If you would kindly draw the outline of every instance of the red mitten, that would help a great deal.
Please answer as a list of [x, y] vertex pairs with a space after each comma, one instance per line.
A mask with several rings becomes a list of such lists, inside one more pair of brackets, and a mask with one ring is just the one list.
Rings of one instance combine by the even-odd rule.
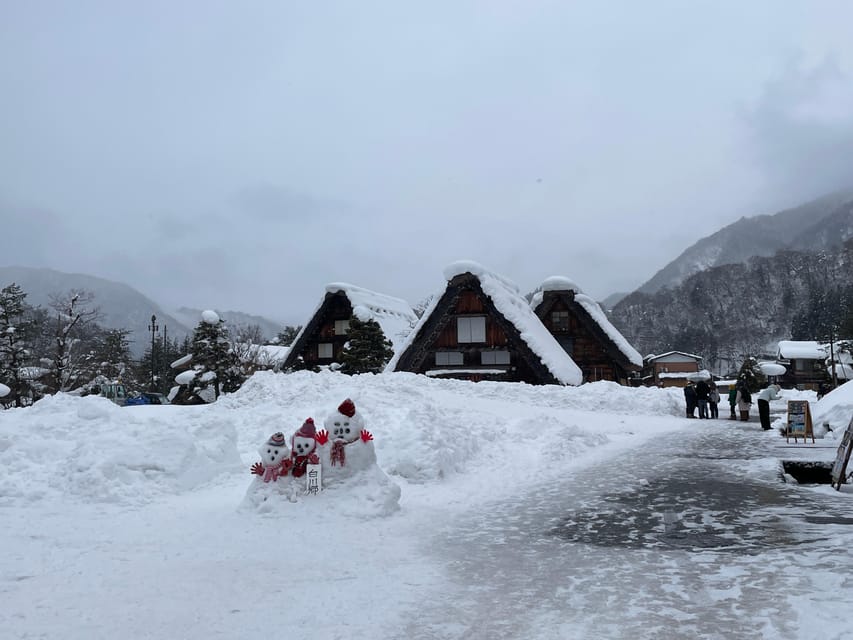
[[319, 462], [319, 458], [316, 453], [311, 453], [308, 459], [311, 464], [318, 464]]
[[255, 475], [263, 475], [264, 473], [264, 469], [263, 465], [259, 462], [257, 462], [252, 465], [251, 469], [251, 473]]
[[360, 432], [361, 441], [365, 442], [369, 442], [367, 441], [373, 440], [373, 438], [372, 434], [368, 431], [364, 429]]
[[323, 445], [327, 443], [329, 439], [328, 433], [324, 428], [315, 434], [315, 439], [318, 444]]

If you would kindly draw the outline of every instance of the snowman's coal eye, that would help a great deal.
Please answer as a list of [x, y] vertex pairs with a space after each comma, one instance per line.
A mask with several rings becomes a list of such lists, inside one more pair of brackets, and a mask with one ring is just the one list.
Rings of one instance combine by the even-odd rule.
[[268, 454], [272, 452], [271, 449], [268, 449], [267, 452]]
[[279, 454], [277, 453], [280, 451], [276, 450], [274, 452], [275, 454]]
[[336, 426], [340, 426], [340, 422], [336, 422], [338, 421], [334, 422], [335, 427]]
[[345, 433], [349, 434], [350, 433], [350, 429], [348, 428], [346, 428], [345, 431]]
[[344, 426], [349, 426], [349, 422], [347, 420], [345, 423], [344, 421]]

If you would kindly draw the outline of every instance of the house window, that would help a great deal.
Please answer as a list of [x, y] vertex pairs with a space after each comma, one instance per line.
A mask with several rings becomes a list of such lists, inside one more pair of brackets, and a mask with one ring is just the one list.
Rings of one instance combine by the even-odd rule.
[[485, 326], [485, 316], [477, 316], [473, 317], [457, 317], [458, 339], [458, 343], [481, 343], [486, 341]]
[[450, 366], [454, 365], [457, 366], [463, 364], [463, 355], [461, 352], [453, 351], [440, 351], [435, 353], [435, 363], [439, 366]]
[[552, 330], [557, 331], [568, 331], [570, 327], [569, 324], [569, 311], [553, 311], [551, 314]]
[[510, 365], [510, 355], [508, 351], [504, 350], [492, 350], [481, 352], [481, 365]]
[[334, 324], [334, 331], [335, 335], [345, 335], [348, 333], [350, 322], [349, 320], [336, 320]]
[[329, 359], [333, 358], [333, 343], [318, 343], [318, 358], [323, 359]]
[[794, 360], [795, 366], [795, 371], [802, 373], [806, 372], [811, 368], [806, 365], [808, 365], [808, 361], [801, 359]]

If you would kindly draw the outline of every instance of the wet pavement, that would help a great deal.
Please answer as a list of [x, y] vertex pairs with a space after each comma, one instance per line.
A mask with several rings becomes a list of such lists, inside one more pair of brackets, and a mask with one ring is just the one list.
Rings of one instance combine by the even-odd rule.
[[785, 439], [760, 430], [756, 423], [696, 420], [686, 429], [648, 442], [607, 465], [570, 470], [562, 480], [525, 495], [484, 505], [481, 511], [448, 524], [432, 550], [445, 557], [456, 588], [425, 607], [411, 623], [411, 638], [853, 638], [853, 614], [847, 614], [853, 597], [853, 557], [846, 551], [853, 543], [853, 526], [845, 526], [853, 513], [851, 496], [784, 482], [778, 446]]

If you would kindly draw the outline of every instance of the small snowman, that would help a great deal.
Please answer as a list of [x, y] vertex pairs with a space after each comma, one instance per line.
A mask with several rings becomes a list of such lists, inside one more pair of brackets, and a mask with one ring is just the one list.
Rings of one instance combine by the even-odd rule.
[[251, 468], [251, 473], [260, 476], [264, 483], [275, 482], [280, 478], [287, 476], [292, 464], [291, 457], [287, 447], [286, 439], [282, 432], [275, 432], [258, 451], [262, 458], [262, 462], [256, 462]]
[[309, 417], [298, 430], [294, 433], [291, 443], [292, 476], [296, 478], [301, 478], [305, 474], [308, 464], [315, 464], [319, 463], [319, 458], [316, 452], [317, 442], [316, 438], [317, 434], [315, 425], [313, 419]]
[[351, 476], [358, 472], [376, 464], [376, 457], [372, 434], [364, 428], [363, 418], [357, 411], [354, 402], [349, 398], [340, 404], [336, 411], [329, 415], [324, 422], [325, 429], [317, 433], [317, 441], [320, 445], [320, 457], [322, 461], [325, 479], [332, 482]]

